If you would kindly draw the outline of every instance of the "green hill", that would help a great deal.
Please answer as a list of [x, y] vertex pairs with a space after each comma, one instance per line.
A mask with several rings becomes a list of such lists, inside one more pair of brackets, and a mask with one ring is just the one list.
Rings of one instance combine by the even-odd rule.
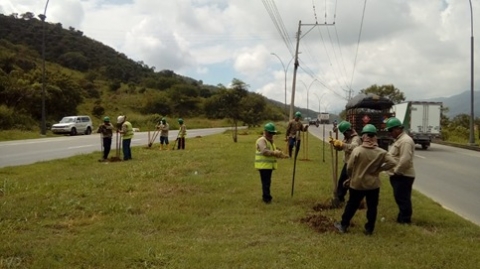
[[[156, 70], [140, 61], [133, 61], [125, 55], [97, 41], [87, 37], [79, 30], [70, 27], [66, 29], [59, 23], [41, 22], [31, 11], [20, 15], [13, 14], [8, 16], [0, 14], [0, 82], [0, 130], [12, 129], [29, 130], [37, 130], [41, 121], [43, 81], [42, 55], [43, 41], [43, 30], [45, 27], [45, 100], [47, 127], [66, 115], [83, 114], [91, 115], [97, 123], [103, 115], [113, 115], [126, 114], [138, 127], [153, 124], [163, 116], [189, 118], [208, 118], [213, 119], [230, 118], [246, 124], [256, 125], [266, 121], [284, 120], [284, 104], [248, 91], [248, 83], [232, 78], [233, 88], [227, 88], [222, 85], [205, 85], [202, 81], [177, 74], [171, 70]], [[306, 115], [306, 109], [295, 108]], [[310, 110], [311, 116], [316, 113]], [[239, 107], [235, 108], [233, 102]]]

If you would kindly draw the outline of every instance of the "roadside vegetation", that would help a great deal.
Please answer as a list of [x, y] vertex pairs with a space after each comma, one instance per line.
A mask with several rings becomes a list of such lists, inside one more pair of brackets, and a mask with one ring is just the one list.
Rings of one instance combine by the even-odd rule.
[[[268, 205], [261, 202], [261, 186], [258, 172], [253, 168], [254, 144], [262, 129], [239, 130], [237, 143], [232, 143], [232, 133], [187, 139], [186, 150], [159, 151], [156, 147], [133, 147], [133, 162], [97, 163], [100, 152], [25, 166], [1, 168], [0, 176], [0, 268], [426, 268], [476, 268], [480, 261], [480, 227], [442, 208], [436, 203], [417, 192], [413, 194], [414, 211], [413, 224], [409, 226], [395, 224], [397, 210], [387, 178], [383, 178], [377, 224], [374, 235], [369, 237], [362, 234], [366, 211], [360, 210], [355, 216], [349, 234], [338, 234], [333, 227], [333, 221], [340, 219], [342, 209], [328, 209], [332, 189], [330, 149], [326, 146], [325, 163], [322, 162], [322, 143], [311, 135], [308, 144], [298, 155], [294, 197], [290, 196], [293, 165], [293, 159], [279, 160], [279, 169], [274, 171], [272, 181], [273, 203]], [[277, 146], [284, 149], [285, 143], [282, 134], [276, 136]]]

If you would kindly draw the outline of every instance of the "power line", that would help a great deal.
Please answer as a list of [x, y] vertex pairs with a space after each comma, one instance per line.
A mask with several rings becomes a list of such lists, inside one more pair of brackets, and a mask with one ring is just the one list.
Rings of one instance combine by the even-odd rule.
[[[366, 7], [367, 0], [364, 1], [364, 5], [363, 12], [361, 22], [359, 35], [358, 39], [357, 46], [354, 63], [352, 74], [351, 82], [350, 85], [353, 85], [353, 80], [356, 67], [358, 52], [359, 47], [361, 38], [362, 31], [364, 18]], [[351, 98], [351, 93], [350, 91], [349, 98]]]

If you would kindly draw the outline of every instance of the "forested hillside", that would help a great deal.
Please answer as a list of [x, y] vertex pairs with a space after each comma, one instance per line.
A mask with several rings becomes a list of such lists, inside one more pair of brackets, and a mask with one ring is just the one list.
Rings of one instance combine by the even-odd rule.
[[[149, 124], [156, 121], [162, 116], [175, 117], [185, 117], [229, 118], [248, 124], [258, 124], [266, 120], [283, 120], [283, 104], [269, 100], [260, 95], [248, 91], [248, 83], [232, 78], [232, 84], [229, 88], [222, 85], [204, 85], [202, 81], [179, 75], [170, 69], [157, 71], [142, 62], [136, 62], [113, 49], [83, 35], [81, 31], [73, 28], [65, 29], [61, 24], [45, 22], [46, 98], [45, 96], [47, 125], [54, 123], [64, 116], [81, 113], [91, 115], [98, 120], [104, 115], [128, 114], [130, 119], [138, 125]], [[0, 15], [0, 129], [23, 129], [34, 130], [38, 129], [41, 116], [42, 76], [42, 43], [43, 23], [32, 13], [28, 12], [24, 14]]]

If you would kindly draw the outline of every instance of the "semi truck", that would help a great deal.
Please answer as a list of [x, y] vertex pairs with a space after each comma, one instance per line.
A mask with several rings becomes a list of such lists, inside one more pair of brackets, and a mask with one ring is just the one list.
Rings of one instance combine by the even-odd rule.
[[393, 140], [389, 134], [385, 129], [385, 123], [388, 118], [392, 116], [391, 110], [394, 103], [389, 98], [370, 93], [366, 94], [360, 93], [348, 101], [346, 105], [346, 120], [352, 124], [352, 127], [359, 135], [366, 124], [373, 124], [377, 129], [377, 140], [379, 147], [388, 150], [389, 145]]
[[410, 101], [396, 104], [392, 107], [392, 112], [403, 124], [405, 132], [411, 136], [415, 144], [421, 145], [422, 149], [429, 149], [432, 139], [441, 137], [441, 115], [443, 106], [442, 102], [411, 101]]

